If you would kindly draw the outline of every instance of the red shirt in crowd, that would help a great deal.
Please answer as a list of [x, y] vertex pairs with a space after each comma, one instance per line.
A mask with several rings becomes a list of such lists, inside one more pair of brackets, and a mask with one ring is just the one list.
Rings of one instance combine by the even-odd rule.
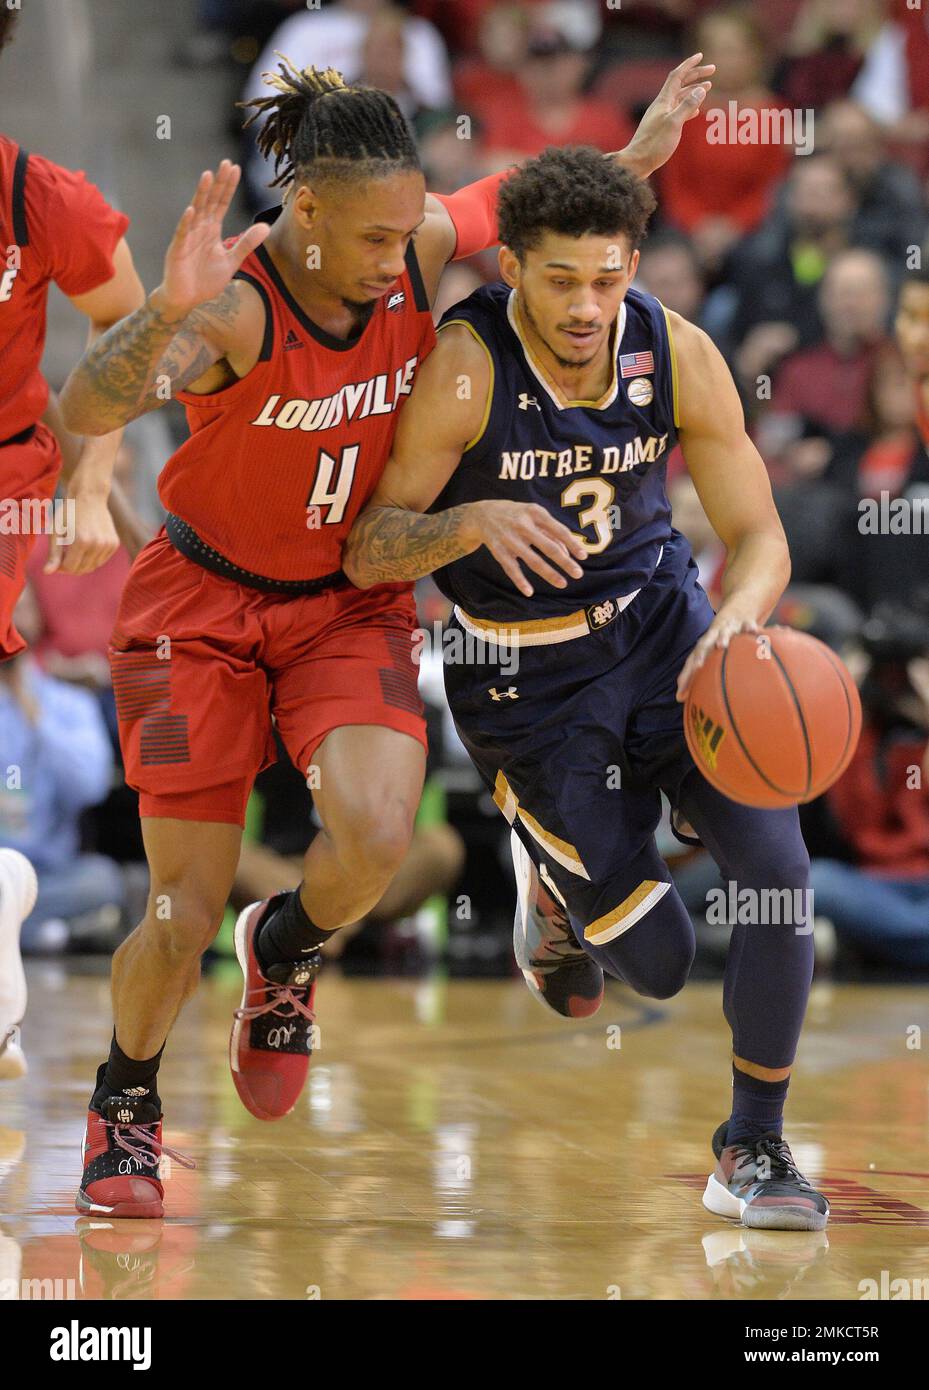
[[881, 347], [880, 342], [863, 346], [851, 355], [841, 355], [826, 341], [795, 353], [785, 359], [777, 375], [772, 395], [771, 409], [775, 412], [804, 415], [829, 430], [843, 432], [858, 428], [862, 421], [876, 357]]
[[[875, 874], [896, 878], [929, 877], [929, 786], [916, 787], [907, 785], [914, 780], [909, 769], [921, 768], [928, 736], [914, 733], [911, 739], [890, 742], [878, 751], [878, 736], [873, 727], [864, 724], [856, 752], [848, 769], [827, 795], [843, 837], [852, 845], [860, 866]], [[878, 776], [878, 758], [882, 772]]]
[[522, 157], [534, 157], [551, 145], [586, 144], [608, 153], [622, 149], [631, 139], [634, 129], [628, 118], [611, 104], [592, 97], [583, 97], [578, 100], [575, 116], [570, 125], [556, 131], [547, 131], [537, 122], [525, 90], [520, 86], [516, 92], [501, 96], [493, 93], [475, 107], [474, 113], [482, 124], [482, 144], [487, 151], [511, 152]]
[[[759, 139], [743, 144], [733, 142], [711, 143], [714, 127], [707, 115], [697, 116], [683, 127], [678, 151], [659, 173], [663, 214], [669, 222], [685, 232], [693, 232], [708, 216], [726, 216], [745, 234], [754, 230], [762, 220], [770, 205], [773, 190], [785, 174], [792, 155], [791, 146], [776, 142], [764, 143]], [[765, 109], [780, 110], [775, 98], [759, 106], [739, 102], [738, 111], [755, 110], [762, 116]], [[721, 110], [728, 120], [728, 104], [714, 103], [710, 110]], [[758, 133], [763, 135], [766, 129], [762, 124]]]
[[48, 389], [39, 369], [45, 342], [47, 289], [52, 280], [69, 298], [88, 293], [114, 277], [113, 253], [129, 225], [129, 218], [113, 209], [84, 174], [60, 167], [40, 155], [24, 152], [15, 142], [0, 133], [0, 441], [16, 435], [39, 420], [47, 403]]

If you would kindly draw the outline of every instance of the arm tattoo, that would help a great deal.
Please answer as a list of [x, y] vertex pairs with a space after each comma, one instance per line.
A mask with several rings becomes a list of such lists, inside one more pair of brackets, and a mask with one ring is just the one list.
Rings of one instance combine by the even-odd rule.
[[476, 549], [473, 539], [462, 536], [466, 506], [458, 506], [430, 516], [396, 507], [381, 506], [364, 513], [356, 522], [348, 540], [343, 558], [349, 577], [365, 586], [381, 583], [416, 580]]
[[163, 404], [166, 393], [155, 394], [161, 378], [169, 378], [171, 395], [196, 380], [222, 356], [204, 334], [211, 328], [234, 323], [239, 309], [239, 290], [232, 281], [217, 298], [196, 308], [185, 319], [166, 322], [148, 300], [139, 310], [118, 322], [94, 342], [70, 375], [61, 396], [66, 397], [69, 414], [81, 420], [93, 420], [94, 433], [106, 433]]

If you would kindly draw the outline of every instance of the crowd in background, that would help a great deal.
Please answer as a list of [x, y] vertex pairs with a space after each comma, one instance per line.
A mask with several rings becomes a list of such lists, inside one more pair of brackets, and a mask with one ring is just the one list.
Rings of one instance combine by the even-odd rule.
[[[900, 0], [764, 0], [736, 7], [709, 0], [624, 0], [616, 7], [589, 0], [415, 0], [405, 8], [385, 0], [340, 0], [317, 9], [292, 0], [199, 0], [199, 26], [173, 56], [178, 67], [226, 66], [232, 97], [252, 97], [279, 50], [298, 66], [337, 67], [346, 78], [392, 92], [417, 135], [430, 189], [445, 193], [554, 144], [582, 143], [621, 150], [672, 65], [698, 49], [717, 67], [706, 113], [686, 126], [678, 153], [654, 179], [659, 202], [636, 283], [709, 332], [730, 363], [789, 538], [794, 579], [773, 618], [813, 633], [842, 653], [859, 682], [866, 719], [858, 753], [841, 782], [801, 813], [811, 855], [821, 961], [838, 942], [841, 962], [857, 970], [929, 967], [929, 421], [919, 422], [916, 387], [893, 329], [901, 295], [929, 256], [929, 12]], [[128, 559], [122, 551], [92, 577], [43, 576], [40, 547], [16, 623], [34, 644], [34, 659], [0, 670], [0, 740], [9, 761], [44, 769], [28, 793], [0, 784], [0, 840], [28, 852], [40, 873], [40, 900], [23, 933], [27, 951], [107, 949], [140, 917], [145, 885], [134, 795], [122, 784], [106, 647]], [[429, 804], [404, 873], [373, 915], [378, 932], [357, 931], [355, 950], [414, 952], [426, 908], [444, 918], [429, 939], [462, 969], [505, 968], [513, 903], [503, 822], [477, 783], [443, 706], [440, 672], [431, 665], [420, 681], [431, 710]], [[281, 763], [258, 780], [237, 889], [245, 900], [299, 881], [299, 858], [315, 828], [302, 777]], [[154, 479], [184, 427], [173, 407], [128, 428], [119, 471], [154, 530], [161, 520]], [[705, 588], [717, 600], [724, 559], [677, 449], [667, 467], [674, 522], [690, 539]], [[925, 534], [862, 534], [859, 503], [882, 495], [927, 503]], [[702, 851], [687, 851], [664, 832], [662, 842], [697, 921], [716, 872]], [[786, 129], [774, 118], [788, 112], [794, 141], [708, 139], [713, 111], [757, 112], [756, 131]], [[496, 252], [448, 268], [435, 316], [496, 275]], [[248, 210], [270, 206], [269, 170], [246, 136], [240, 136]], [[419, 589], [423, 626], [442, 621], [445, 603], [427, 580]], [[700, 945], [711, 963], [726, 946], [706, 925]], [[65, 736], [73, 753], [64, 778], [55, 748]]]

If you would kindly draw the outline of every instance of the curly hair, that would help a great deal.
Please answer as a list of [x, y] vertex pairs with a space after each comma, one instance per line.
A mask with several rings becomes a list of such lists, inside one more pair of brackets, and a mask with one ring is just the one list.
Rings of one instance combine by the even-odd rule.
[[536, 248], [546, 231], [579, 238], [584, 235], [625, 236], [635, 249], [645, 237], [648, 221], [657, 203], [650, 186], [587, 145], [547, 148], [542, 154], [526, 162], [501, 185], [498, 196], [498, 219], [500, 239], [522, 262], [527, 251]]
[[297, 175], [322, 179], [361, 179], [383, 177], [402, 169], [419, 170], [421, 166], [415, 140], [394, 98], [379, 89], [347, 84], [335, 68], [298, 70], [280, 53], [279, 72], [262, 74], [277, 93], [237, 104], [255, 108], [243, 128], [263, 119], [256, 141], [261, 154], [274, 158], [275, 178], [270, 186], [287, 184]]

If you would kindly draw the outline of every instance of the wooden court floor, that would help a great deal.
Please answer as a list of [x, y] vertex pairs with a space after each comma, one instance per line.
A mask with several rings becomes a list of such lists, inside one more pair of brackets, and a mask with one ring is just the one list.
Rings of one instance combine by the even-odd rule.
[[30, 1009], [23, 1039], [32, 1067], [27, 1080], [0, 1085], [0, 1297], [246, 1299], [859, 1299], [862, 1280], [921, 1280], [929, 1298], [929, 1023], [925, 988], [815, 985], [786, 1130], [801, 1167], [821, 1181], [834, 1207], [827, 1233], [753, 1233], [714, 1217], [701, 1207], [713, 1129], [728, 1110], [727, 1038], [718, 984], [691, 984], [679, 998], [653, 1006], [613, 985], [598, 1016], [576, 1026], [547, 1015], [519, 981], [349, 980], [328, 966], [317, 994], [322, 1043], [297, 1111], [275, 1126], [253, 1120], [238, 1103], [225, 1061], [230, 1011], [238, 999], [237, 971], [211, 974], [169, 1042], [162, 1074], [167, 1140], [198, 1160], [194, 1173], [174, 1166], [166, 1184], [169, 1217], [163, 1224], [78, 1219], [72, 1207], [84, 1106], [109, 1030], [106, 978], [44, 963], [30, 970]]

